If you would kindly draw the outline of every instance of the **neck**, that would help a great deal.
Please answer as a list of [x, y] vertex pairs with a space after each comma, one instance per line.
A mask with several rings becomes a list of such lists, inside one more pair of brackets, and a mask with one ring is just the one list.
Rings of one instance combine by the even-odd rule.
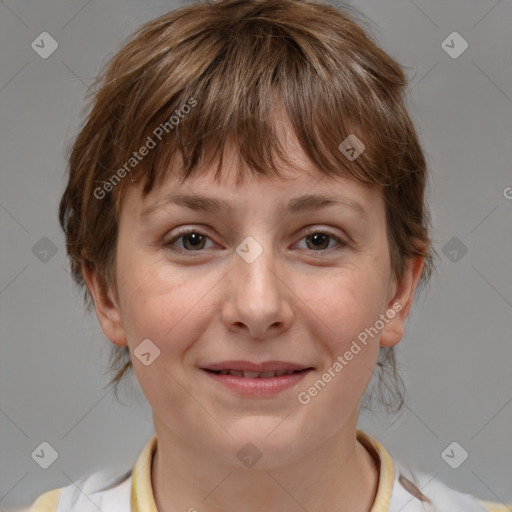
[[376, 496], [379, 476], [379, 463], [356, 438], [357, 419], [320, 444], [312, 451], [297, 459], [291, 464], [259, 469], [257, 463], [251, 468], [244, 468], [229, 462], [213, 452], [206, 454], [202, 446], [189, 444], [186, 439], [178, 437], [155, 418], [158, 445], [152, 461], [152, 487], [158, 512], [174, 512], [178, 510], [209, 512], [217, 512], [236, 509], [246, 512], [291, 510], [314, 512], [370, 512]]

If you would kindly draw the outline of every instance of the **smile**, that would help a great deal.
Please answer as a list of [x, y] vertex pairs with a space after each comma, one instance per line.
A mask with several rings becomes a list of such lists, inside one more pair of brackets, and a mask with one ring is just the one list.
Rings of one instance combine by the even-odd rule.
[[235, 370], [221, 370], [217, 371], [201, 369], [210, 379], [238, 395], [247, 396], [259, 397], [275, 395], [286, 390], [297, 386], [302, 379], [313, 369], [311, 368], [300, 370], [282, 370], [263, 372], [258, 372]]
[[219, 375], [232, 375], [237, 377], [252, 378], [266, 378], [279, 377], [285, 375], [290, 375], [299, 372], [296, 370], [283, 370], [263, 372], [244, 371], [238, 370], [222, 370], [220, 371], [206, 370]]

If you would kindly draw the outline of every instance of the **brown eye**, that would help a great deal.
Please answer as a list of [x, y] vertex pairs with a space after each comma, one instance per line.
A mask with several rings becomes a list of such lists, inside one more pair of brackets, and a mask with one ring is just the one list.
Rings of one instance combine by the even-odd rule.
[[310, 240], [312, 244], [307, 244], [309, 248], [316, 249], [314, 250], [328, 248], [330, 235], [323, 233], [314, 233], [306, 237], [306, 240]]
[[[302, 240], [306, 240], [306, 245], [307, 249], [314, 251], [321, 252], [325, 252], [331, 249], [335, 251], [343, 249], [348, 244], [332, 233], [321, 231], [315, 230], [317, 231], [311, 231], [304, 236]], [[337, 247], [328, 247], [333, 239], [336, 243]]]
[[[171, 239], [163, 243], [164, 247], [179, 252], [195, 252], [203, 250], [205, 248], [205, 244], [209, 237], [200, 232], [196, 230], [188, 230], [179, 233]], [[182, 247], [175, 247], [176, 243], [182, 238]]]
[[[200, 231], [193, 229], [189, 229], [178, 233], [171, 239], [163, 243], [164, 247], [172, 251], [184, 253], [200, 252], [206, 249], [205, 245], [210, 238]], [[332, 233], [317, 230], [311, 231], [304, 236], [301, 240], [306, 240], [306, 249], [310, 251], [319, 252], [339, 251], [349, 244]], [[181, 239], [181, 246], [177, 245]], [[335, 243], [333, 248], [332, 244], [333, 240]]]
[[193, 232], [182, 235], [184, 247], [187, 249], [200, 249], [204, 248], [205, 238], [200, 233]]

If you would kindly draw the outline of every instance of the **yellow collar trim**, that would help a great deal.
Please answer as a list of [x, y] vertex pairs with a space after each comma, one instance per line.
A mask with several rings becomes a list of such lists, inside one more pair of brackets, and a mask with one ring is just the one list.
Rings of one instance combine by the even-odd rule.
[[380, 460], [378, 488], [374, 502], [370, 512], [388, 512], [395, 478], [395, 471], [393, 462], [391, 457], [385, 448], [375, 439], [360, 429], [357, 429], [357, 438], [368, 450], [374, 454], [376, 459]]
[[[131, 499], [131, 508], [132, 512], [158, 512], [156, 506], [153, 493], [151, 479], [151, 467], [153, 458], [157, 445], [157, 435], [155, 434], [146, 444], [138, 458], [133, 470], [132, 476]], [[390, 456], [383, 446], [376, 440], [361, 430], [357, 429], [357, 440], [361, 442], [380, 462], [378, 489], [374, 503], [370, 512], [387, 512], [389, 507], [394, 480], [394, 468], [392, 460]]]
[[132, 512], [158, 512], [155, 504], [151, 480], [151, 467], [153, 458], [157, 445], [157, 435], [155, 434], [146, 444], [135, 465], [132, 474], [132, 480], [130, 504], [130, 508]]

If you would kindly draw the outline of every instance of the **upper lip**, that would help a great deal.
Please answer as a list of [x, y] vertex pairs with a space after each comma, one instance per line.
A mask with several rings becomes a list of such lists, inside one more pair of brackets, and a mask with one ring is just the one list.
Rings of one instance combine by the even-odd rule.
[[203, 367], [203, 369], [216, 371], [229, 370], [250, 371], [263, 373], [264, 372], [285, 370], [302, 370], [312, 368], [311, 366], [284, 361], [268, 361], [260, 363], [255, 363], [247, 361], [237, 360], [230, 360], [217, 363], [213, 363]]

